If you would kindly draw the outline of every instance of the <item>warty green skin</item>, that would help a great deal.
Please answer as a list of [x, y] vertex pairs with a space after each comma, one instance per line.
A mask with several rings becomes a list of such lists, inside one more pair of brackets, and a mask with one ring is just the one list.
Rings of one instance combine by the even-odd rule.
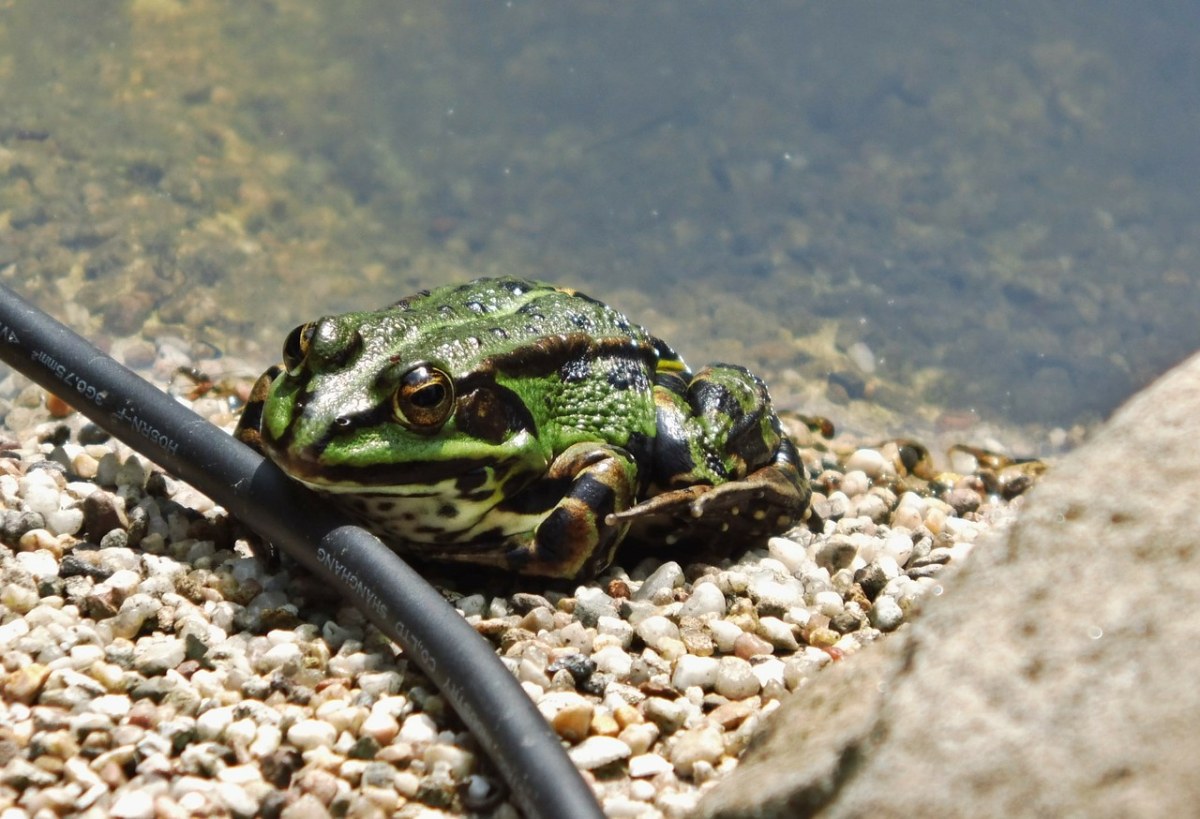
[[755, 536], [779, 531], [804, 517], [809, 491], [793, 447], [782, 433], [762, 382], [740, 366], [718, 365], [693, 375], [674, 351], [608, 306], [574, 291], [522, 279], [485, 279], [417, 294], [383, 310], [328, 316], [295, 329], [284, 346], [284, 368], [264, 373], [238, 427], [238, 437], [259, 448], [292, 476], [341, 504], [397, 549], [431, 559], [468, 561], [535, 575], [581, 577], [603, 570], [632, 525], [670, 540], [708, 541], [729, 533]]

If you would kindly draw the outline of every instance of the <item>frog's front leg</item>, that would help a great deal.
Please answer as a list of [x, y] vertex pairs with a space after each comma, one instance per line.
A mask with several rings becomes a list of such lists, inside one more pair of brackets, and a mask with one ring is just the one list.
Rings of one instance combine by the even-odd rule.
[[628, 528], [628, 524], [612, 516], [633, 505], [637, 479], [637, 465], [628, 452], [617, 447], [594, 443], [579, 443], [571, 446], [553, 460], [543, 482], [569, 482], [565, 493], [537, 526], [529, 542], [505, 554], [511, 568], [521, 573], [564, 578], [584, 577], [600, 571], [611, 562], [616, 549]]

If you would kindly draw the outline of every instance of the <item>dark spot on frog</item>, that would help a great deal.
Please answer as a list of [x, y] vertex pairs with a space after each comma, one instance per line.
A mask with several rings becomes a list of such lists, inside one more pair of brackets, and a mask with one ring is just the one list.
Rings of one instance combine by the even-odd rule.
[[583, 381], [590, 375], [591, 369], [591, 364], [589, 360], [582, 358], [577, 358], [566, 361], [559, 368], [559, 376], [562, 381], [566, 383], [571, 383]]
[[451, 519], [457, 517], [458, 509], [452, 504], [448, 503], [444, 503], [439, 506], [437, 512], [438, 518]]
[[554, 507], [563, 497], [569, 485], [569, 481], [563, 479], [557, 480], [546, 478], [534, 483], [497, 506], [501, 510], [516, 514], [535, 514], [547, 511]]
[[569, 322], [581, 330], [588, 332], [592, 332], [595, 327], [594, 322], [590, 316], [574, 311], [570, 311], [567, 315]]
[[647, 390], [649, 386], [649, 381], [641, 361], [623, 359], [613, 360], [611, 367], [606, 377], [608, 384], [616, 390], [622, 391], [627, 390]]
[[514, 392], [494, 384], [488, 387], [472, 390], [459, 399], [456, 415], [458, 424], [462, 431], [474, 438], [492, 443], [501, 443], [517, 431], [524, 430], [536, 435], [536, 423], [523, 401]]
[[488, 471], [484, 468], [479, 468], [465, 473], [457, 477], [455, 484], [456, 493], [461, 497], [466, 497], [468, 493], [475, 491], [486, 484], [488, 480]]

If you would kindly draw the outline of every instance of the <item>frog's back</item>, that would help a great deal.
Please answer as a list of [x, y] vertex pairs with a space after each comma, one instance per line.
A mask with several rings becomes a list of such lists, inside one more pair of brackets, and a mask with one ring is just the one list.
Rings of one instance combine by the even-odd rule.
[[601, 441], [633, 449], [639, 458], [647, 457], [655, 429], [653, 386], [659, 361], [677, 361], [674, 352], [618, 311], [584, 294], [542, 283], [507, 278], [473, 282], [450, 293], [435, 293], [428, 299], [431, 308], [449, 319], [432, 345], [445, 357], [471, 355], [461, 347], [478, 345], [482, 355], [473, 368], [474, 378], [490, 378], [520, 394], [548, 449], [556, 453], [579, 441]]
[[585, 335], [596, 340], [610, 339], [628, 342], [653, 344], [654, 340], [639, 326], [628, 321], [623, 314], [599, 301], [571, 290], [540, 282], [507, 277], [494, 279], [484, 279], [422, 292], [401, 300], [382, 311], [396, 314], [408, 327], [419, 327], [423, 345], [430, 351], [463, 349], [463, 344], [479, 351], [485, 356], [499, 354], [545, 337]]

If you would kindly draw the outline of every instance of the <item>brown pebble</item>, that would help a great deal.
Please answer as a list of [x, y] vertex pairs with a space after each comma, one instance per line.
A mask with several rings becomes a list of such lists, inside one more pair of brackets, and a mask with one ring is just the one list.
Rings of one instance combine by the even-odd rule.
[[613, 712], [613, 717], [622, 729], [632, 724], [639, 724], [645, 721], [641, 712], [635, 706], [624, 704], [617, 707]]
[[115, 529], [128, 529], [128, 521], [123, 510], [118, 504], [117, 499], [110, 492], [100, 490], [90, 493], [82, 502], [82, 509], [84, 517], [83, 530], [87, 539], [98, 544], [105, 534]]
[[32, 704], [36, 699], [51, 672], [47, 666], [37, 663], [32, 663], [17, 669], [8, 676], [0, 686], [5, 698], [25, 704]]
[[608, 595], [615, 599], [628, 599], [631, 595], [631, 591], [627, 582], [619, 577], [609, 582], [607, 589]]
[[837, 632], [827, 627], [810, 630], [806, 634], [806, 640], [810, 645], [820, 648], [831, 647], [842, 637]]
[[701, 619], [693, 617], [683, 617], [680, 624], [680, 638], [690, 654], [698, 656], [712, 656], [715, 652], [715, 646], [711, 635]]
[[[554, 730], [561, 738], [571, 743], [578, 743], [587, 737], [593, 722], [593, 717], [600, 714], [594, 714], [593, 707], [584, 700], [579, 705], [562, 708], [553, 717], [551, 723]], [[616, 728], [615, 720], [612, 727]]]
[[130, 724], [144, 728], [155, 728], [158, 724], [162, 713], [158, 705], [149, 700], [137, 700], [132, 705], [127, 715], [126, 719]]
[[622, 727], [617, 721], [611, 713], [602, 710], [594, 712], [590, 725], [591, 734], [607, 736], [615, 736], [620, 733]]
[[729, 701], [717, 707], [708, 715], [708, 719], [728, 731], [737, 727], [750, 716], [760, 710], [762, 706], [761, 699], [757, 694], [743, 700]]
[[53, 393], [47, 393], [45, 404], [50, 416], [56, 418], [65, 418], [72, 414], [75, 410], [66, 402]]

